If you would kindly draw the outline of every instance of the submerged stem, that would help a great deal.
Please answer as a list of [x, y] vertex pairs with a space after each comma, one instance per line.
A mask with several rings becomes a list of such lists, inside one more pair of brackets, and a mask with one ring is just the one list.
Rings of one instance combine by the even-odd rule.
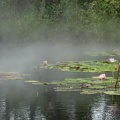
[[115, 88], [116, 89], [119, 81], [119, 77], [120, 69], [120, 62], [118, 65], [118, 70], [116, 79]]
[[119, 71], [118, 71], [116, 80], [115, 89], [117, 88], [118, 83], [119, 79], [118, 81], [119, 75]]
[[114, 72], [112, 70], [112, 74], [113, 80], [114, 82]]

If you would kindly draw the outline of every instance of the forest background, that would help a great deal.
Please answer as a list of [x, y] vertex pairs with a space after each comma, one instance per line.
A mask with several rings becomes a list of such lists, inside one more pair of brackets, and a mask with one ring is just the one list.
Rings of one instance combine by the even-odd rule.
[[83, 41], [108, 41], [119, 42], [120, 36], [120, 1], [118, 0], [45, 0], [0, 0], [0, 42], [5, 43], [23, 43], [27, 42], [44, 41], [48, 42], [49, 40], [51, 43], [56, 42], [68, 42], [73, 41], [71, 42], [77, 43]]

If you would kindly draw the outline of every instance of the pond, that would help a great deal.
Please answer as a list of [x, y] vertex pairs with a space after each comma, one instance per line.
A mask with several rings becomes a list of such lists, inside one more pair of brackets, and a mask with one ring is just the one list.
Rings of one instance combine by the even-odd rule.
[[80, 92], [56, 92], [54, 91], [52, 86], [34, 86], [30, 84], [25, 84], [21, 82], [17, 81], [16, 82], [14, 81], [15, 82], [10, 82], [5, 84], [1, 84], [0, 87], [0, 119], [3, 120], [119, 120], [120, 118], [120, 97], [118, 96], [111, 96], [103, 94], [99, 94], [89, 95], [80, 94]]
[[[7, 54], [10, 58], [8, 62], [6, 56], [2, 58], [1, 63], [4, 63], [1, 65], [1, 72], [3, 68], [3, 70], [9, 72], [15, 70], [17, 71], [19, 67], [21, 72], [29, 75], [24, 76], [24, 79], [17, 80], [13, 73], [7, 73], [9, 80], [1, 80], [4, 79], [0, 77], [0, 120], [120, 120], [120, 96], [114, 95], [108, 95], [101, 92], [94, 94], [82, 94], [81, 91], [69, 91], [69, 90], [63, 91], [56, 90], [57, 86], [54, 84], [47, 84], [54, 81], [61, 82], [68, 78], [90, 78], [93, 76], [97, 76], [101, 73], [91, 72], [77, 72], [63, 71], [56, 69], [43, 69], [36, 67], [42, 64], [43, 60], [47, 59], [49, 64], [55, 64], [58, 62], [63, 61], [61, 62], [88, 60], [105, 60], [110, 58], [110, 56], [91, 56], [87, 57], [81, 54], [85, 46], [81, 46], [79, 49], [79, 46], [71, 46], [73, 45], [67, 46], [63, 46], [62, 50], [66, 50], [67, 51], [62, 51], [57, 54], [56, 50], [60, 51], [62, 47], [52, 47], [52, 44], [48, 52], [41, 53], [44, 51], [44, 47], [41, 46], [40, 51], [37, 46], [35, 51], [34, 49], [31, 54], [27, 54], [31, 48], [27, 48], [27, 52], [23, 52], [25, 49], [21, 52], [22, 55], [14, 53], [12, 50], [12, 58]], [[30, 82], [23, 82], [26, 80], [30, 80], [34, 83], [36, 80], [45, 84], [33, 84]], [[113, 46], [110, 48], [106, 48], [109, 50], [113, 50], [117, 46]], [[97, 50], [97, 47], [93, 48], [93, 47], [89, 49], [92, 51]], [[35, 52], [39, 53], [41, 55], [31, 55]], [[106, 72], [107, 76], [111, 76], [111, 73]], [[70, 90], [72, 88], [74, 86], [69, 86]], [[23, 54], [24, 58], [20, 59]], [[115, 59], [119, 59], [118, 55]], [[30, 59], [33, 57], [38, 59]], [[12, 65], [16, 65], [14, 69]], [[84, 51], [91, 52], [88, 50], [84, 50]], [[19, 59], [23, 61], [21, 63]], [[16, 57], [17, 54], [17, 59]]]

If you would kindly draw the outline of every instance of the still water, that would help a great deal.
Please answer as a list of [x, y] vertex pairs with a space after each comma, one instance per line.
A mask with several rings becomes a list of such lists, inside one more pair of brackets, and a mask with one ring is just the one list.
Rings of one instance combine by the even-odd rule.
[[[120, 120], [120, 96], [111, 96], [103, 94], [85, 95], [79, 93], [81, 92], [57, 92], [53, 90], [55, 86], [47, 85], [33, 85], [30, 83], [26, 83], [20, 80], [14, 81], [5, 81], [4, 82], [0, 81], [0, 120]], [[88, 51], [95, 50], [99, 51], [105, 47], [107, 47], [102, 45], [98, 48], [98, 46], [92, 44], [91, 48], [87, 46], [66, 46], [58, 47], [51, 45], [48, 51], [48, 46], [44, 46], [42, 45], [37, 47], [31, 46], [22, 50], [18, 50], [18, 54], [13, 48], [12, 53], [7, 51], [1, 54], [0, 67], [1, 70], [6, 70], [8, 71], [20, 69], [24, 69], [25, 73], [29, 73], [28, 70], [29, 68], [31, 76], [26, 79], [37, 80], [46, 82], [58, 80], [62, 81], [66, 78], [73, 78], [84, 77], [88, 78], [93, 76], [100, 75], [97, 73], [93, 73], [91, 76], [91, 73], [76, 73], [62, 72], [55, 70], [48, 70], [46, 69], [42, 70], [34, 68], [34, 66], [40, 64], [42, 61], [47, 59], [49, 63], [54, 63], [59, 61], [80, 60], [88, 60], [87, 57], [81, 55], [84, 49]], [[102, 59], [101, 57], [93, 58], [94, 57], [88, 58], [94, 60], [98, 59], [98, 60]], [[112, 50], [118, 47], [111, 45], [113, 46], [108, 48]], [[23, 67], [27, 66], [26, 71]], [[106, 74], [108, 77], [109, 75], [107, 72]], [[109, 56], [105, 58], [106, 60]], [[32, 62], [34, 65], [31, 65]]]
[[[48, 85], [41, 85], [43, 86], [37, 85], [33, 85], [30, 83], [24, 83], [24, 81], [6, 81], [0, 83], [0, 120], [120, 120], [120, 97], [118, 96], [111, 96], [103, 94], [87, 95], [80, 94], [80, 92], [55, 92], [53, 88], [56, 86]], [[44, 77], [46, 76], [50, 76], [48, 80], [48, 81], [53, 79], [61, 78], [61, 80], [65, 77], [79, 77], [79, 73], [72, 74], [68, 72], [64, 73], [56, 71], [47, 70], [36, 70], [35, 72], [36, 74], [37, 75], [30, 76], [34, 78], [36, 77], [36, 79], [40, 77], [41, 82], [44, 78], [44, 82], [49, 77]], [[53, 71], [54, 75], [51, 76], [51, 75]], [[38, 71], [41, 74], [37, 74], [37, 72]]]

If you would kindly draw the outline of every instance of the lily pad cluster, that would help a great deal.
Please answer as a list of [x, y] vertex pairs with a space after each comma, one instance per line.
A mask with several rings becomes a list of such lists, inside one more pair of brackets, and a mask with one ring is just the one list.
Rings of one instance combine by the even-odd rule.
[[25, 76], [29, 76], [26, 74], [22, 74], [18, 72], [0, 72], [0, 79], [1, 81], [8, 80], [23, 80]]
[[114, 88], [115, 80], [111, 77], [107, 77], [103, 80], [99, 80], [97, 76], [95, 76], [91, 78], [67, 78], [63, 81], [59, 81], [47, 82], [42, 82], [34, 80], [27, 80], [24, 82], [32, 83], [30, 84], [37, 85], [54, 85], [54, 90], [58, 92], [66, 92], [79, 91], [81, 95], [82, 94], [90, 94], [103, 93], [113, 95], [120, 95], [120, 91], [119, 89], [115, 90]]
[[[76, 72], [86, 72], [86, 74], [91, 72], [102, 73], [100, 76], [94, 76], [91, 78], [68, 78], [61, 82], [55, 81], [56, 82], [46, 83], [40, 83], [38, 82], [32, 84], [39, 85], [47, 85], [52, 84], [56, 85], [55, 90], [56, 91], [78, 91], [82, 94], [90, 94], [103, 93], [113, 95], [120, 95], [120, 91], [118, 86], [116, 90], [115, 84], [118, 85], [119, 83], [118, 78], [117, 81], [118, 84], [116, 84], [116, 80], [113, 78], [115, 78], [114, 73], [117, 72], [119, 73], [120, 72], [118, 68], [119, 62], [119, 61], [113, 58], [109, 58], [108, 60], [98, 61], [90, 61], [92, 60], [86, 61], [73, 61], [63, 62], [59, 62], [55, 64], [48, 64], [48, 61], [47, 64], [41, 64], [37, 67], [43, 69], [56, 69], [61, 71]], [[97, 56], [119, 56], [120, 54], [117, 48], [111, 52], [92, 53], [90, 53], [90, 55]], [[105, 73], [106, 72], [112, 72], [112, 76], [111, 77], [107, 77]], [[117, 78], [119, 75], [118, 73], [118, 75]]]
[[38, 68], [52, 69], [56, 69], [61, 71], [76, 72], [97, 72], [112, 71], [117, 71], [117, 67], [118, 61], [114, 62], [116, 63], [111, 63], [110, 61], [106, 60], [104, 61], [70, 61], [66, 62], [62, 63], [64, 62], [60, 62], [56, 64], [50, 64], [46, 66], [45, 66], [41, 64]]

